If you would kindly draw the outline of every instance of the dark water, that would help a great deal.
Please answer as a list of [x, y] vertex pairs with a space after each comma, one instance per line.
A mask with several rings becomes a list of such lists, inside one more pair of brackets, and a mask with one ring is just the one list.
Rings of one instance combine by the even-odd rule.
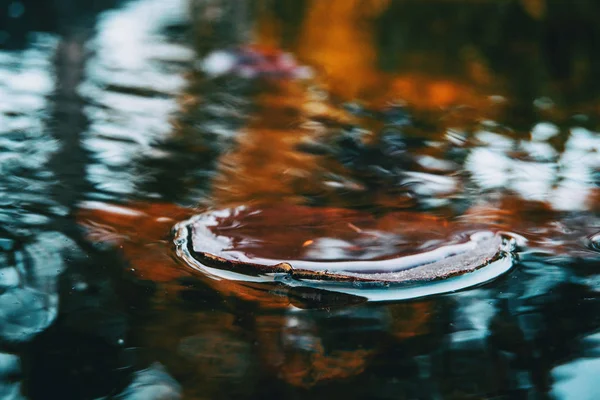
[[[368, 398], [413, 399], [597, 399], [600, 368], [600, 98], [600, 7], [593, 1], [407, 1], [365, 0], [228, 2], [220, 0], [46, 1], [0, 1], [0, 399], [67, 399]], [[237, 207], [311, 207], [329, 214], [343, 209], [382, 220], [378, 237], [357, 250], [340, 241], [319, 242], [321, 255], [388, 251], [384, 228], [399, 223], [414, 234], [402, 246], [419, 250], [437, 244], [427, 240], [440, 227], [458, 234], [482, 228], [510, 233], [515, 240], [513, 269], [489, 283], [453, 293], [408, 301], [389, 301], [383, 288], [377, 302], [366, 302], [360, 286], [351, 293], [245, 280], [216, 279], [193, 269], [177, 256], [171, 228], [203, 210]], [[283, 223], [271, 220], [265, 235], [276, 248], [290, 238]], [[309, 233], [300, 243], [315, 245]]]

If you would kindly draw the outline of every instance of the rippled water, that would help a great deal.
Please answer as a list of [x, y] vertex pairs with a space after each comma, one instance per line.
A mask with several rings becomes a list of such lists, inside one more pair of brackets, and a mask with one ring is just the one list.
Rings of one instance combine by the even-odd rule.
[[[41, 1], [21, 0], [0, 5], [0, 397], [10, 399], [125, 399], [304, 398], [528, 398], [595, 399], [598, 393], [600, 313], [600, 136], [597, 74], [600, 70], [598, 7], [592, 0], [569, 5], [560, 1], [421, 2], [374, 0], [236, 2], [221, 0]], [[395, 276], [416, 259], [435, 272], [458, 266], [431, 256], [468, 248], [462, 266], [478, 270], [445, 280], [398, 287], [381, 277], [391, 259]], [[196, 252], [225, 255], [239, 261], [273, 260], [339, 276], [326, 281], [284, 271], [271, 275], [229, 265], [214, 268], [182, 251], [184, 238]], [[220, 247], [181, 228], [224, 210], [256, 210], [247, 217], [226, 218], [210, 229]], [[480, 254], [471, 249], [485, 237], [505, 237], [505, 244]], [[341, 274], [352, 275], [354, 281], [338, 282]]]

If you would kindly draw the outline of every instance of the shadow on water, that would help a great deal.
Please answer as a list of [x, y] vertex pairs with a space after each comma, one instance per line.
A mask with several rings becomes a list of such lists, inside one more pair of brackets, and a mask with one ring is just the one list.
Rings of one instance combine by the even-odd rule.
[[[447, 2], [312, 0], [240, 2], [221, 0], [46, 1], [20, 0], [0, 4], [0, 398], [65, 399], [111, 398], [134, 399], [307, 397], [392, 398], [595, 398], [599, 348], [600, 178], [597, 76], [599, 31], [596, 2], [526, 1]], [[308, 210], [307, 223], [300, 223], [300, 210], [287, 213], [298, 220], [293, 233], [284, 218], [271, 218], [266, 225], [236, 229], [236, 245], [256, 254], [301, 249], [314, 262], [431, 249], [444, 244], [441, 225], [455, 233], [482, 229], [511, 234], [515, 241], [515, 267], [490, 283], [454, 293], [402, 302], [369, 303], [360, 285], [351, 294], [254, 279], [257, 274], [216, 280], [177, 257], [171, 229], [199, 212], [240, 206], [259, 209]], [[339, 213], [354, 214], [359, 222], [317, 228]]]

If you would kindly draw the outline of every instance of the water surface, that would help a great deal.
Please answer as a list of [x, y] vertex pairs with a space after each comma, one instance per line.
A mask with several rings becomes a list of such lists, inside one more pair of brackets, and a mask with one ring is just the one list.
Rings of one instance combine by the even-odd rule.
[[[600, 312], [600, 140], [598, 84], [600, 35], [596, 2], [526, 1], [281, 1], [257, 2], [150, 0], [79, 2], [10, 1], [0, 12], [0, 287], [0, 397], [10, 399], [129, 399], [302, 398], [528, 398], [593, 399], [598, 391]], [[356, 259], [432, 249], [452, 236], [481, 229], [509, 233], [514, 240], [514, 265], [497, 279], [465, 290], [406, 301], [367, 302], [360, 287], [344, 292], [250, 279], [219, 279], [192, 268], [177, 255], [172, 228], [201, 212], [237, 207], [273, 209], [343, 210], [383, 222], [375, 230], [380, 233], [399, 222], [410, 233], [404, 242], [384, 236], [341, 240], [363, 229], [355, 224], [296, 232], [286, 238], [315, 251], [312, 257]], [[285, 229], [270, 219], [264, 251], [286, 250]], [[333, 229], [328, 242], [314, 240]]]

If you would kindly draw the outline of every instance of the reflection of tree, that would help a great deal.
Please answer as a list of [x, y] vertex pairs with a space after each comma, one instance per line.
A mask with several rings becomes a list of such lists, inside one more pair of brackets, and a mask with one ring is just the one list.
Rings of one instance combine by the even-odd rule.
[[179, 99], [181, 107], [173, 120], [174, 134], [153, 147], [158, 151], [158, 157], [146, 156], [138, 160], [136, 175], [144, 177], [138, 186], [144, 193], [158, 193], [163, 200], [188, 203], [195, 205], [206, 200], [216, 162], [220, 154], [232, 145], [237, 134], [247, 118], [249, 102], [247, 97], [252, 88], [243, 81], [209, 81], [195, 74], [191, 76], [189, 86]]
[[546, 6], [544, 15], [534, 16], [518, 2], [480, 2], [476, 3], [399, 1], [392, 3], [391, 7], [383, 14], [376, 28], [379, 59], [380, 65], [387, 70], [409, 70], [428, 71], [435, 75], [447, 75], [476, 84], [492, 83], [490, 89], [507, 95], [523, 113], [532, 113], [531, 104], [534, 99], [541, 96], [549, 96], [560, 103], [584, 105], [586, 101], [597, 100], [594, 76], [599, 70], [600, 57], [595, 50], [600, 36], [600, 31], [597, 26], [598, 4], [592, 1], [583, 1], [572, 7], [561, 1], [543, 2]]
[[[536, 116], [532, 101], [541, 96], [549, 96], [560, 105], [588, 107], [587, 102], [597, 100], [597, 84], [594, 78], [600, 68], [600, 57], [596, 50], [600, 36], [597, 19], [599, 5], [593, 1], [580, 1], [572, 6], [560, 1], [459, 2], [434, 0], [425, 2], [409, 1], [372, 1], [356, 3], [351, 1], [304, 2], [304, 12], [274, 12], [259, 7], [257, 24], [258, 40], [265, 43], [283, 45], [295, 51], [302, 59], [323, 69], [334, 93], [352, 97], [368, 97], [374, 92], [386, 92], [385, 84], [393, 77], [410, 79], [425, 76], [431, 81], [447, 81], [459, 87], [476, 87], [484, 94], [500, 94], [508, 97], [511, 106], [506, 115], [518, 124], [530, 124]], [[272, 8], [288, 10], [287, 2], [271, 1]], [[405, 97], [406, 88], [400, 87], [393, 95]], [[281, 39], [283, 27], [295, 27], [287, 30]], [[427, 88], [427, 79], [417, 85]], [[408, 101], [419, 96], [409, 93]], [[458, 96], [455, 100], [464, 101], [464, 97]]]
[[[2, 6], [24, 7], [7, 22], [0, 15], [0, 26], [7, 29], [5, 46], [24, 51], [13, 51], [16, 63], [0, 65], [4, 77], [16, 73], [16, 80], [27, 88], [19, 90], [7, 102], [10, 107], [19, 107], [17, 97], [26, 95], [43, 105], [41, 110], [31, 110], [31, 101], [17, 112], [0, 116], [28, 122], [25, 127], [0, 126], [0, 131], [9, 146], [1, 151], [12, 156], [1, 160], [0, 166], [4, 173], [0, 184], [3, 201], [0, 211], [0, 217], [7, 232], [2, 232], [2, 278], [0, 340], [3, 349], [20, 364], [13, 371], [2, 365], [1, 397], [22, 398], [17, 391], [9, 395], [9, 384], [18, 389], [18, 381], [22, 381], [21, 391], [32, 399], [61, 398], [86, 398], [103, 396], [126, 384], [130, 370], [123, 369], [121, 341], [126, 334], [126, 318], [115, 293], [115, 275], [104, 269], [106, 264], [118, 266], [121, 262], [114, 255], [97, 251], [84, 240], [71, 214], [90, 188], [85, 172], [90, 160], [89, 154], [83, 149], [81, 135], [88, 123], [83, 111], [86, 102], [76, 92], [83, 79], [87, 53], [85, 46], [92, 33], [97, 13], [115, 3], [111, 0], [90, 2], [64, 0], [46, 1], [3, 2]], [[30, 34], [39, 30], [53, 32], [50, 36]], [[35, 85], [39, 80], [28, 81], [31, 76], [44, 78], [41, 85]], [[49, 82], [48, 89], [44, 88], [45, 78]], [[32, 74], [19, 76], [20, 72]]]

